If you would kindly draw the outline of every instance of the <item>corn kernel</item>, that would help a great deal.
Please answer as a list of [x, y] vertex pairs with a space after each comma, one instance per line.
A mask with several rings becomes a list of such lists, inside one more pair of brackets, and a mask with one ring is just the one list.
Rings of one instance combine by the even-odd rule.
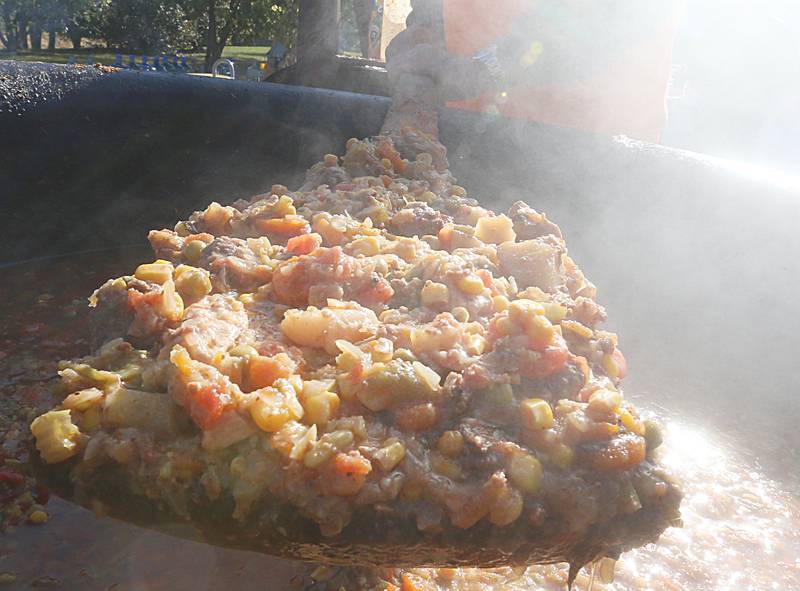
[[325, 154], [323, 158], [323, 162], [326, 167], [334, 167], [338, 165], [339, 159], [337, 155], [333, 154]]
[[496, 323], [496, 327], [498, 331], [502, 336], [506, 336], [510, 334], [514, 331], [514, 325], [508, 316], [504, 315], [498, 319]]
[[373, 362], [387, 362], [392, 360], [394, 350], [392, 341], [384, 337], [380, 337], [370, 341], [365, 345], [366, 351], [371, 357]]
[[524, 502], [521, 494], [517, 491], [510, 488], [506, 488], [492, 501], [489, 513], [489, 521], [494, 524], [500, 526], [504, 526], [514, 522], [518, 519], [522, 512]]
[[463, 307], [459, 306], [453, 309], [451, 313], [455, 319], [459, 322], [467, 322], [469, 319], [469, 313], [467, 309]]
[[212, 285], [210, 279], [210, 275], [207, 270], [186, 265], [179, 265], [175, 271], [175, 286], [178, 292], [185, 301], [192, 303], [197, 301], [212, 291]]
[[614, 410], [619, 416], [622, 424], [628, 431], [641, 436], [646, 436], [646, 428], [645, 423], [635, 418], [630, 412], [630, 411], [622, 407], [618, 407]]
[[591, 339], [594, 333], [592, 329], [584, 325], [579, 322], [570, 320], [564, 320], [561, 322], [561, 326], [571, 332], [585, 339]]
[[545, 316], [552, 324], [560, 324], [567, 314], [567, 309], [560, 304], [553, 302], [542, 302], [541, 304], [543, 307]]
[[324, 425], [329, 422], [338, 409], [340, 404], [339, 396], [331, 391], [326, 391], [306, 398], [303, 403], [306, 417], [310, 423], [320, 425]]
[[278, 216], [296, 215], [296, 209], [293, 204], [293, 200], [290, 196], [286, 195], [281, 195], [275, 207], [274, 213]]
[[348, 248], [353, 256], [363, 256], [368, 257], [380, 254], [381, 250], [381, 246], [379, 238], [376, 236], [363, 236], [351, 242], [348, 246]]
[[575, 453], [572, 448], [564, 444], [559, 443], [548, 450], [548, 456], [553, 463], [562, 469], [567, 469], [572, 466], [575, 460]]
[[493, 311], [497, 313], [498, 312], [503, 312], [509, 308], [510, 302], [508, 298], [502, 295], [497, 296], [493, 297], [492, 302]]
[[534, 349], [543, 349], [552, 342], [556, 331], [552, 324], [543, 315], [527, 316], [524, 324], [526, 332]]
[[449, 291], [447, 286], [441, 283], [427, 281], [422, 289], [420, 294], [422, 304], [429, 307], [447, 306], [449, 300]]
[[509, 317], [514, 324], [523, 324], [528, 317], [540, 315], [544, 315], [544, 308], [540, 303], [525, 299], [519, 299], [510, 303], [509, 308]]
[[186, 261], [193, 264], [199, 262], [201, 258], [203, 249], [206, 247], [206, 243], [200, 240], [191, 240], [184, 245], [183, 250], [183, 256]]
[[469, 335], [464, 345], [464, 349], [470, 356], [478, 356], [483, 354], [487, 347], [487, 341], [482, 335]]
[[392, 162], [387, 158], [382, 158], [380, 162], [383, 168], [388, 170], [393, 169]]
[[402, 461], [405, 456], [405, 447], [400, 441], [395, 441], [383, 447], [374, 454], [374, 458], [380, 465], [384, 471], [391, 471]]
[[159, 284], [163, 284], [168, 280], [172, 278], [173, 272], [173, 267], [171, 263], [167, 262], [153, 262], [155, 263], [142, 264], [137, 267], [134, 274], [137, 279], [144, 281], [148, 281]]
[[237, 357], [250, 357], [258, 355], [258, 351], [251, 345], [241, 344], [234, 347], [228, 351], [229, 355]]
[[609, 413], [614, 411], [622, 402], [622, 397], [620, 393], [609, 389], [601, 388], [590, 394], [588, 410], [598, 413]]
[[469, 295], [479, 295], [484, 292], [485, 287], [483, 282], [477, 275], [471, 274], [459, 279], [457, 283], [459, 290]]
[[444, 455], [450, 457], [456, 457], [461, 454], [465, 446], [463, 435], [458, 431], [449, 430], [444, 432], [439, 438], [437, 442], [437, 450]]
[[513, 456], [509, 464], [508, 471], [508, 475], [515, 487], [527, 494], [534, 495], [538, 493], [543, 473], [543, 469], [538, 459], [532, 455], [528, 454], [519, 454]]
[[48, 519], [48, 515], [44, 510], [37, 509], [30, 513], [28, 517], [28, 521], [32, 524], [41, 524], [45, 523]]
[[539, 430], [548, 429], [552, 427], [554, 423], [553, 411], [550, 405], [546, 400], [533, 398], [521, 402], [519, 408], [521, 423], [526, 429], [533, 430]]
[[250, 406], [249, 410], [254, 421], [261, 430], [272, 433], [279, 431], [289, 420], [299, 420], [303, 415], [303, 407], [299, 403], [290, 388], [278, 389], [274, 387], [269, 387], [258, 390], [259, 394]]
[[476, 237], [485, 243], [496, 244], [516, 240], [516, 235], [513, 228], [513, 223], [511, 219], [502, 214], [494, 217], [485, 216], [478, 219], [476, 225]]
[[170, 276], [163, 285], [162, 292], [155, 304], [154, 308], [158, 313], [171, 322], [177, 322], [183, 317], [184, 309], [184, 304], [183, 300], [176, 290], [174, 283]]

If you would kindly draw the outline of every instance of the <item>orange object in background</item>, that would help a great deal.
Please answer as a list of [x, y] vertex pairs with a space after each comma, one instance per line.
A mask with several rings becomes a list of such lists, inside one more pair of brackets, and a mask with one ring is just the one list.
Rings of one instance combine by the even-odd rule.
[[[540, 84], [513, 79], [503, 94], [489, 94], [470, 100], [449, 103], [448, 106], [467, 110], [496, 112], [505, 116], [522, 118], [609, 135], [622, 134], [649, 141], [658, 141], [667, 120], [666, 95], [671, 69], [673, 37], [683, 4], [683, 0], [661, 0], [671, 6], [662, 12], [670, 14], [661, 26], [652, 27], [655, 32], [625, 50], [623, 55], [611, 58], [607, 66], [594, 74], [557, 85]], [[506, 36], [520, 19], [532, 13], [535, 18], [540, 3], [533, 0], [493, 0], [490, 6], [483, 0], [443, 0], [445, 34], [448, 52], [465, 56], [472, 56]], [[531, 48], [521, 59], [533, 63], [547, 48], [532, 39]], [[575, 0], [563, 0], [565, 7], [580, 11], [580, 2]]]

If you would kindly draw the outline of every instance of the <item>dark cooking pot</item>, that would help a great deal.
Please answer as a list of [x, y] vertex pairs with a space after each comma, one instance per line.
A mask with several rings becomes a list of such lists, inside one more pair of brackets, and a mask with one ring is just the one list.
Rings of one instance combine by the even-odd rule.
[[[771, 176], [699, 155], [618, 138], [612, 139], [542, 125], [447, 111], [439, 123], [454, 172], [470, 193], [495, 210], [522, 198], [561, 225], [572, 255], [599, 289], [599, 301], [608, 307], [610, 329], [618, 332], [631, 368], [626, 391], [688, 420], [716, 428], [758, 459], [769, 473], [797, 492], [800, 442], [800, 377], [794, 357], [799, 346], [800, 316], [796, 302], [800, 273], [800, 184], [796, 179]], [[3, 209], [0, 264], [65, 252], [143, 242], [147, 228], [167, 226], [213, 200], [228, 201], [262, 191], [275, 182], [297, 184], [305, 168], [326, 152], [341, 152], [346, 138], [377, 133], [389, 103], [384, 98], [269, 84], [255, 84], [51, 65], [0, 63], [0, 126], [3, 147], [0, 174]]]

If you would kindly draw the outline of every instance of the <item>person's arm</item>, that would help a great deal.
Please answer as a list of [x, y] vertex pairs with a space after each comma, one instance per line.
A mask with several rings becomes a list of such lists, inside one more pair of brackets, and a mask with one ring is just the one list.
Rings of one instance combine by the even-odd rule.
[[634, 2], [619, 0], [540, 0], [532, 12], [519, 19], [508, 35], [470, 58], [447, 53], [442, 39], [431, 39], [429, 32], [420, 33], [421, 26], [415, 22], [414, 13], [409, 17], [410, 26], [393, 40], [387, 49], [387, 68], [394, 82], [400, 76], [412, 73], [435, 80], [442, 100], [458, 100], [501, 89], [507, 84], [520, 79], [541, 84], [562, 83], [587, 77], [612, 63], [632, 47], [656, 34], [674, 18], [676, 8], [685, 0], [638, 0]]

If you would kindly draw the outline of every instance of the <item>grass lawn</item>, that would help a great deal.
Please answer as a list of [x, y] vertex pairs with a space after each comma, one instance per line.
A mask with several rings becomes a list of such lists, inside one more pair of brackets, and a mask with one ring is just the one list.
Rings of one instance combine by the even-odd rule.
[[[51, 63], [68, 63], [70, 56], [75, 56], [76, 62], [82, 64], [86, 62], [87, 56], [91, 54], [93, 63], [113, 65], [116, 59], [117, 51], [105, 48], [90, 49], [84, 48], [78, 50], [66, 48], [58, 48], [52, 52], [44, 51], [22, 50], [15, 53], [0, 51], [0, 59], [28, 61], [35, 61]], [[245, 62], [237, 66], [237, 77], [243, 77], [247, 66], [247, 62], [256, 61], [264, 61], [270, 46], [227, 46], [223, 52], [223, 57]], [[190, 53], [179, 53], [179, 55], [187, 55], [193, 63], [195, 71], [203, 68], [204, 52]], [[123, 52], [123, 64], [128, 62], [128, 54]], [[137, 63], [140, 62], [141, 54], [136, 53]]]

